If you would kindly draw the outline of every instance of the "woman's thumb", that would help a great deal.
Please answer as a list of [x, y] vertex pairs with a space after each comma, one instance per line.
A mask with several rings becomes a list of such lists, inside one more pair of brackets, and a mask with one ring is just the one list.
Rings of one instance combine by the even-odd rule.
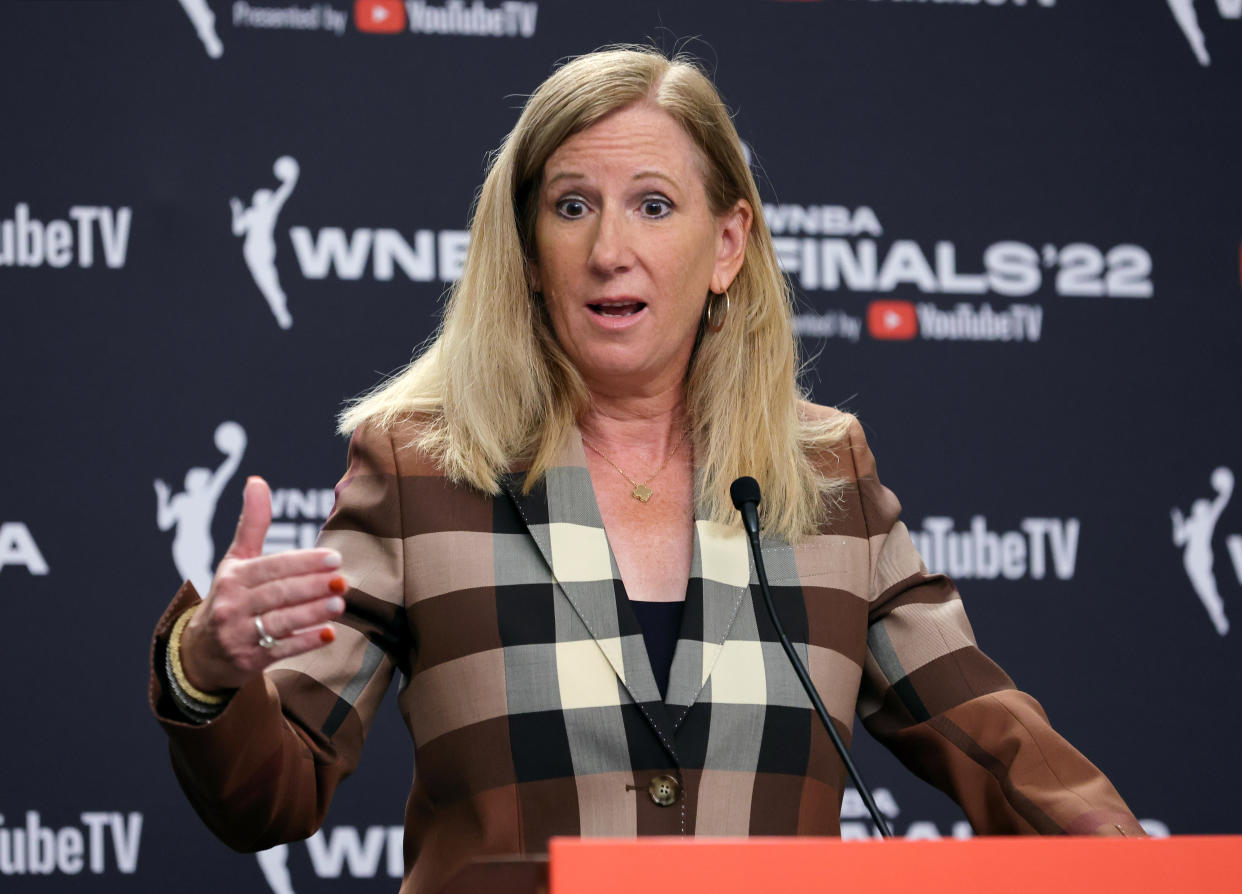
[[244, 490], [243, 507], [233, 542], [228, 551], [231, 556], [238, 558], [253, 558], [261, 555], [266, 534], [271, 522], [271, 500], [269, 487], [263, 479], [257, 476], [250, 476], [246, 482]]

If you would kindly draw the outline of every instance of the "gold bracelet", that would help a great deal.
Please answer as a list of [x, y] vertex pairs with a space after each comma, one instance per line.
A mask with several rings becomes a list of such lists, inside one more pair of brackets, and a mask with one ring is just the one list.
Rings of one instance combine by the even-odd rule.
[[227, 700], [226, 696], [204, 692], [195, 687], [189, 682], [182, 665], [180, 653], [181, 639], [185, 627], [199, 607], [197, 603], [184, 611], [177, 619], [172, 629], [167, 646], [167, 652], [171, 669], [177, 683], [188, 696], [206, 705], [223, 705]]

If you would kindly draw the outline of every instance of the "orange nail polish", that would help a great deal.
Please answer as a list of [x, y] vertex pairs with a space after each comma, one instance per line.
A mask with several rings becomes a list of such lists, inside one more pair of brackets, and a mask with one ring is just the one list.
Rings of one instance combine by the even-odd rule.
[[335, 634], [331, 628], [323, 628], [318, 635], [322, 643], [327, 644], [333, 642], [335, 638]]
[[336, 594], [343, 594], [348, 588], [347, 583], [343, 576], [338, 575], [331, 578], [328, 583], [329, 589]]

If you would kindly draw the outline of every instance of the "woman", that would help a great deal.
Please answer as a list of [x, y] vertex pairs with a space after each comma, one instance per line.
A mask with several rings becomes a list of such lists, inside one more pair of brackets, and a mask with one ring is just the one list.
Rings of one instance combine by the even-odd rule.
[[310, 834], [322, 820], [335, 783], [350, 770], [394, 668], [404, 676], [399, 701], [415, 744], [417, 773], [406, 811], [406, 891], [436, 889], [476, 855], [541, 852], [551, 834], [837, 834], [844, 773], [752, 595], [750, 557], [727, 492], [734, 477], [750, 473], [762, 483], [766, 562], [779, 609], [843, 735], [849, 737], [854, 713], [914, 770], [959, 800], [978, 832], [1143, 834], [1109, 781], [1050, 729], [1041, 709], [977, 649], [952, 583], [925, 571], [852, 417], [800, 401], [788, 296], [735, 130], [711, 83], [691, 64], [639, 49], [609, 49], [565, 64], [536, 91], [492, 163], [473, 219], [470, 253], [435, 343], [401, 375], [344, 413], [342, 429], [352, 432], [349, 467], [317, 549], [258, 558], [268, 517], [266, 485], [249, 480], [238, 534], [202, 605], [186, 586], [158, 625], [153, 703], [172, 740], [177, 775], [205, 821], [233, 847], [258, 848]]

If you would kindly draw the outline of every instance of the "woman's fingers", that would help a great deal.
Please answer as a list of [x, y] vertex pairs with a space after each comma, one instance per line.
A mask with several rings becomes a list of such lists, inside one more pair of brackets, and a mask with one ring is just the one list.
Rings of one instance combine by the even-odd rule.
[[307, 602], [290, 607], [267, 611], [257, 616], [262, 620], [263, 626], [269, 635], [278, 640], [289, 638], [296, 633], [321, 625], [340, 616], [346, 607], [344, 601], [339, 595]]
[[317, 548], [293, 550], [255, 558], [234, 560], [228, 564], [227, 573], [243, 586], [255, 588], [267, 582], [339, 568], [342, 562], [341, 555], [334, 549]]
[[247, 592], [246, 606], [250, 614], [257, 615], [334, 595], [343, 595], [349, 588], [344, 576], [334, 572], [322, 572], [318, 574], [292, 577], [271, 581]]
[[302, 630], [283, 638], [279, 638], [273, 646], [265, 650], [272, 662], [292, 657], [320, 648], [334, 640], [334, 634], [331, 627], [317, 627], [312, 629]]
[[[202, 625], [210, 627], [218, 641], [245, 652], [251, 630], [258, 632], [253, 620], [262, 616], [268, 633], [278, 637], [302, 626], [317, 623], [339, 615], [344, 609], [344, 602], [340, 598], [349, 588], [344, 576], [334, 571], [274, 579], [253, 588], [242, 585], [218, 573], [210, 605], [204, 605]], [[300, 621], [285, 624], [276, 629], [268, 627], [268, 617], [293, 609], [308, 607], [306, 611], [293, 615]], [[333, 611], [324, 613], [323, 605], [332, 597]]]

